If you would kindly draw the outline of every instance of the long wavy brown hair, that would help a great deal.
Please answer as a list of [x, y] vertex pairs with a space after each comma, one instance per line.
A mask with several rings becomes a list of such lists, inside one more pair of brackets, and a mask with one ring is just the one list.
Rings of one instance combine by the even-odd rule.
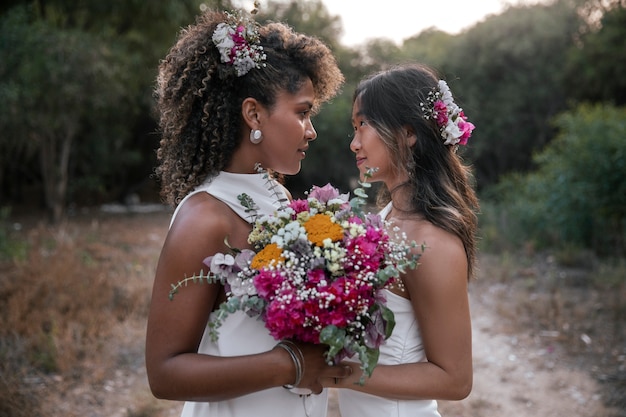
[[241, 105], [245, 98], [252, 97], [271, 109], [275, 102], [277, 94], [282, 91], [296, 93], [308, 77], [312, 81], [315, 93], [314, 112], [324, 102], [335, 96], [344, 80], [343, 76], [330, 49], [317, 38], [294, 32], [290, 27], [281, 23], [271, 23], [259, 27], [260, 42], [267, 57], [264, 67], [252, 70], [238, 78], [229, 65], [221, 63], [219, 53], [211, 38], [218, 24], [226, 21], [226, 16], [223, 12], [208, 11], [197, 17], [196, 23], [182, 30], [177, 41], [160, 65], [155, 94], [162, 138], [157, 153], [158, 165], [155, 171], [161, 183], [161, 196], [168, 203], [175, 206], [192, 190], [207, 178], [216, 175], [227, 166], [240, 143], [243, 132]]
[[[407, 172], [409, 180], [401, 186], [409, 196], [409, 207], [395, 207], [406, 212], [420, 215], [433, 224], [459, 237], [464, 245], [467, 256], [469, 278], [473, 275], [476, 262], [476, 252], [477, 216], [479, 204], [473, 185], [473, 178], [470, 167], [464, 164], [455, 147], [444, 145], [444, 141], [434, 120], [425, 118], [420, 104], [427, 102], [427, 94], [437, 87], [439, 77], [431, 68], [418, 64], [404, 64], [372, 75], [361, 81], [354, 93], [353, 100], [358, 100], [362, 114], [376, 130], [390, 152], [395, 173]], [[413, 147], [406, 146], [406, 140], [399, 140], [408, 126], [416, 133], [417, 141]], [[378, 204], [383, 206], [391, 200], [391, 192], [384, 186], [379, 189]]]

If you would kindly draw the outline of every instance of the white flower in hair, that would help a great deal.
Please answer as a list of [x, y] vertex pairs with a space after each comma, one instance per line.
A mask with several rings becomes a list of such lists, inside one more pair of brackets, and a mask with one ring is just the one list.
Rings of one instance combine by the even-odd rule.
[[445, 127], [444, 129], [444, 133], [446, 140], [444, 143], [446, 145], [452, 145], [456, 144], [455, 140], [457, 140], [462, 134], [461, 130], [459, 128], [456, 124], [452, 123], [448, 123]]
[[233, 40], [233, 35], [235, 34], [235, 30], [230, 26], [226, 23], [220, 23], [217, 27], [213, 34], [212, 39], [219, 51], [221, 56], [221, 62], [225, 63], [231, 61], [231, 52], [235, 45], [235, 43]]
[[452, 103], [453, 105], [453, 99], [451, 91], [448, 86], [446, 82], [443, 80], [439, 80], [438, 85], [439, 90], [441, 94], [441, 99], [444, 103], [448, 104]]

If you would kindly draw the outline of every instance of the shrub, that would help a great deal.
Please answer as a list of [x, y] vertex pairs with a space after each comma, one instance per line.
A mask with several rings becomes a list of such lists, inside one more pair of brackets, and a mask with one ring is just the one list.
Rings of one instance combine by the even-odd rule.
[[[526, 175], [510, 175], [505, 178], [486, 195], [497, 203], [495, 211], [508, 220], [503, 231], [508, 237], [530, 242], [541, 247], [547, 246], [585, 248], [591, 249], [600, 255], [621, 257], [626, 254], [626, 149], [623, 142], [626, 135], [626, 108], [618, 108], [606, 105], [582, 105], [575, 110], [561, 114], [555, 121], [560, 133], [544, 150], [532, 158], [538, 169]], [[495, 220], [484, 219], [487, 224]]]

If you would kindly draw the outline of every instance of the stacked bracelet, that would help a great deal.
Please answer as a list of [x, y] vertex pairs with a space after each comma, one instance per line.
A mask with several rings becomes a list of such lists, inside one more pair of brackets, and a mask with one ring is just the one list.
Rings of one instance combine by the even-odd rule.
[[304, 367], [304, 357], [301, 351], [297, 345], [293, 342], [289, 340], [281, 340], [276, 346], [280, 347], [288, 352], [291, 357], [295, 367], [296, 371], [296, 376], [294, 384], [288, 384], [282, 386], [287, 389], [292, 389], [296, 387], [301, 381], [303, 375]]

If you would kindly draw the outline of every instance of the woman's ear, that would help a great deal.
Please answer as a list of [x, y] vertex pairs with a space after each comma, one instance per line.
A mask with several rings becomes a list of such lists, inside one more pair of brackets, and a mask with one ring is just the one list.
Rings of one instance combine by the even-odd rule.
[[242, 115], [244, 122], [251, 130], [255, 129], [259, 129], [260, 125], [260, 114], [262, 107], [260, 103], [254, 98], [248, 97], [243, 101], [242, 106]]
[[416, 144], [417, 139], [416, 135], [413, 130], [409, 128], [405, 128], [404, 131], [406, 141], [407, 145], [411, 148]]

